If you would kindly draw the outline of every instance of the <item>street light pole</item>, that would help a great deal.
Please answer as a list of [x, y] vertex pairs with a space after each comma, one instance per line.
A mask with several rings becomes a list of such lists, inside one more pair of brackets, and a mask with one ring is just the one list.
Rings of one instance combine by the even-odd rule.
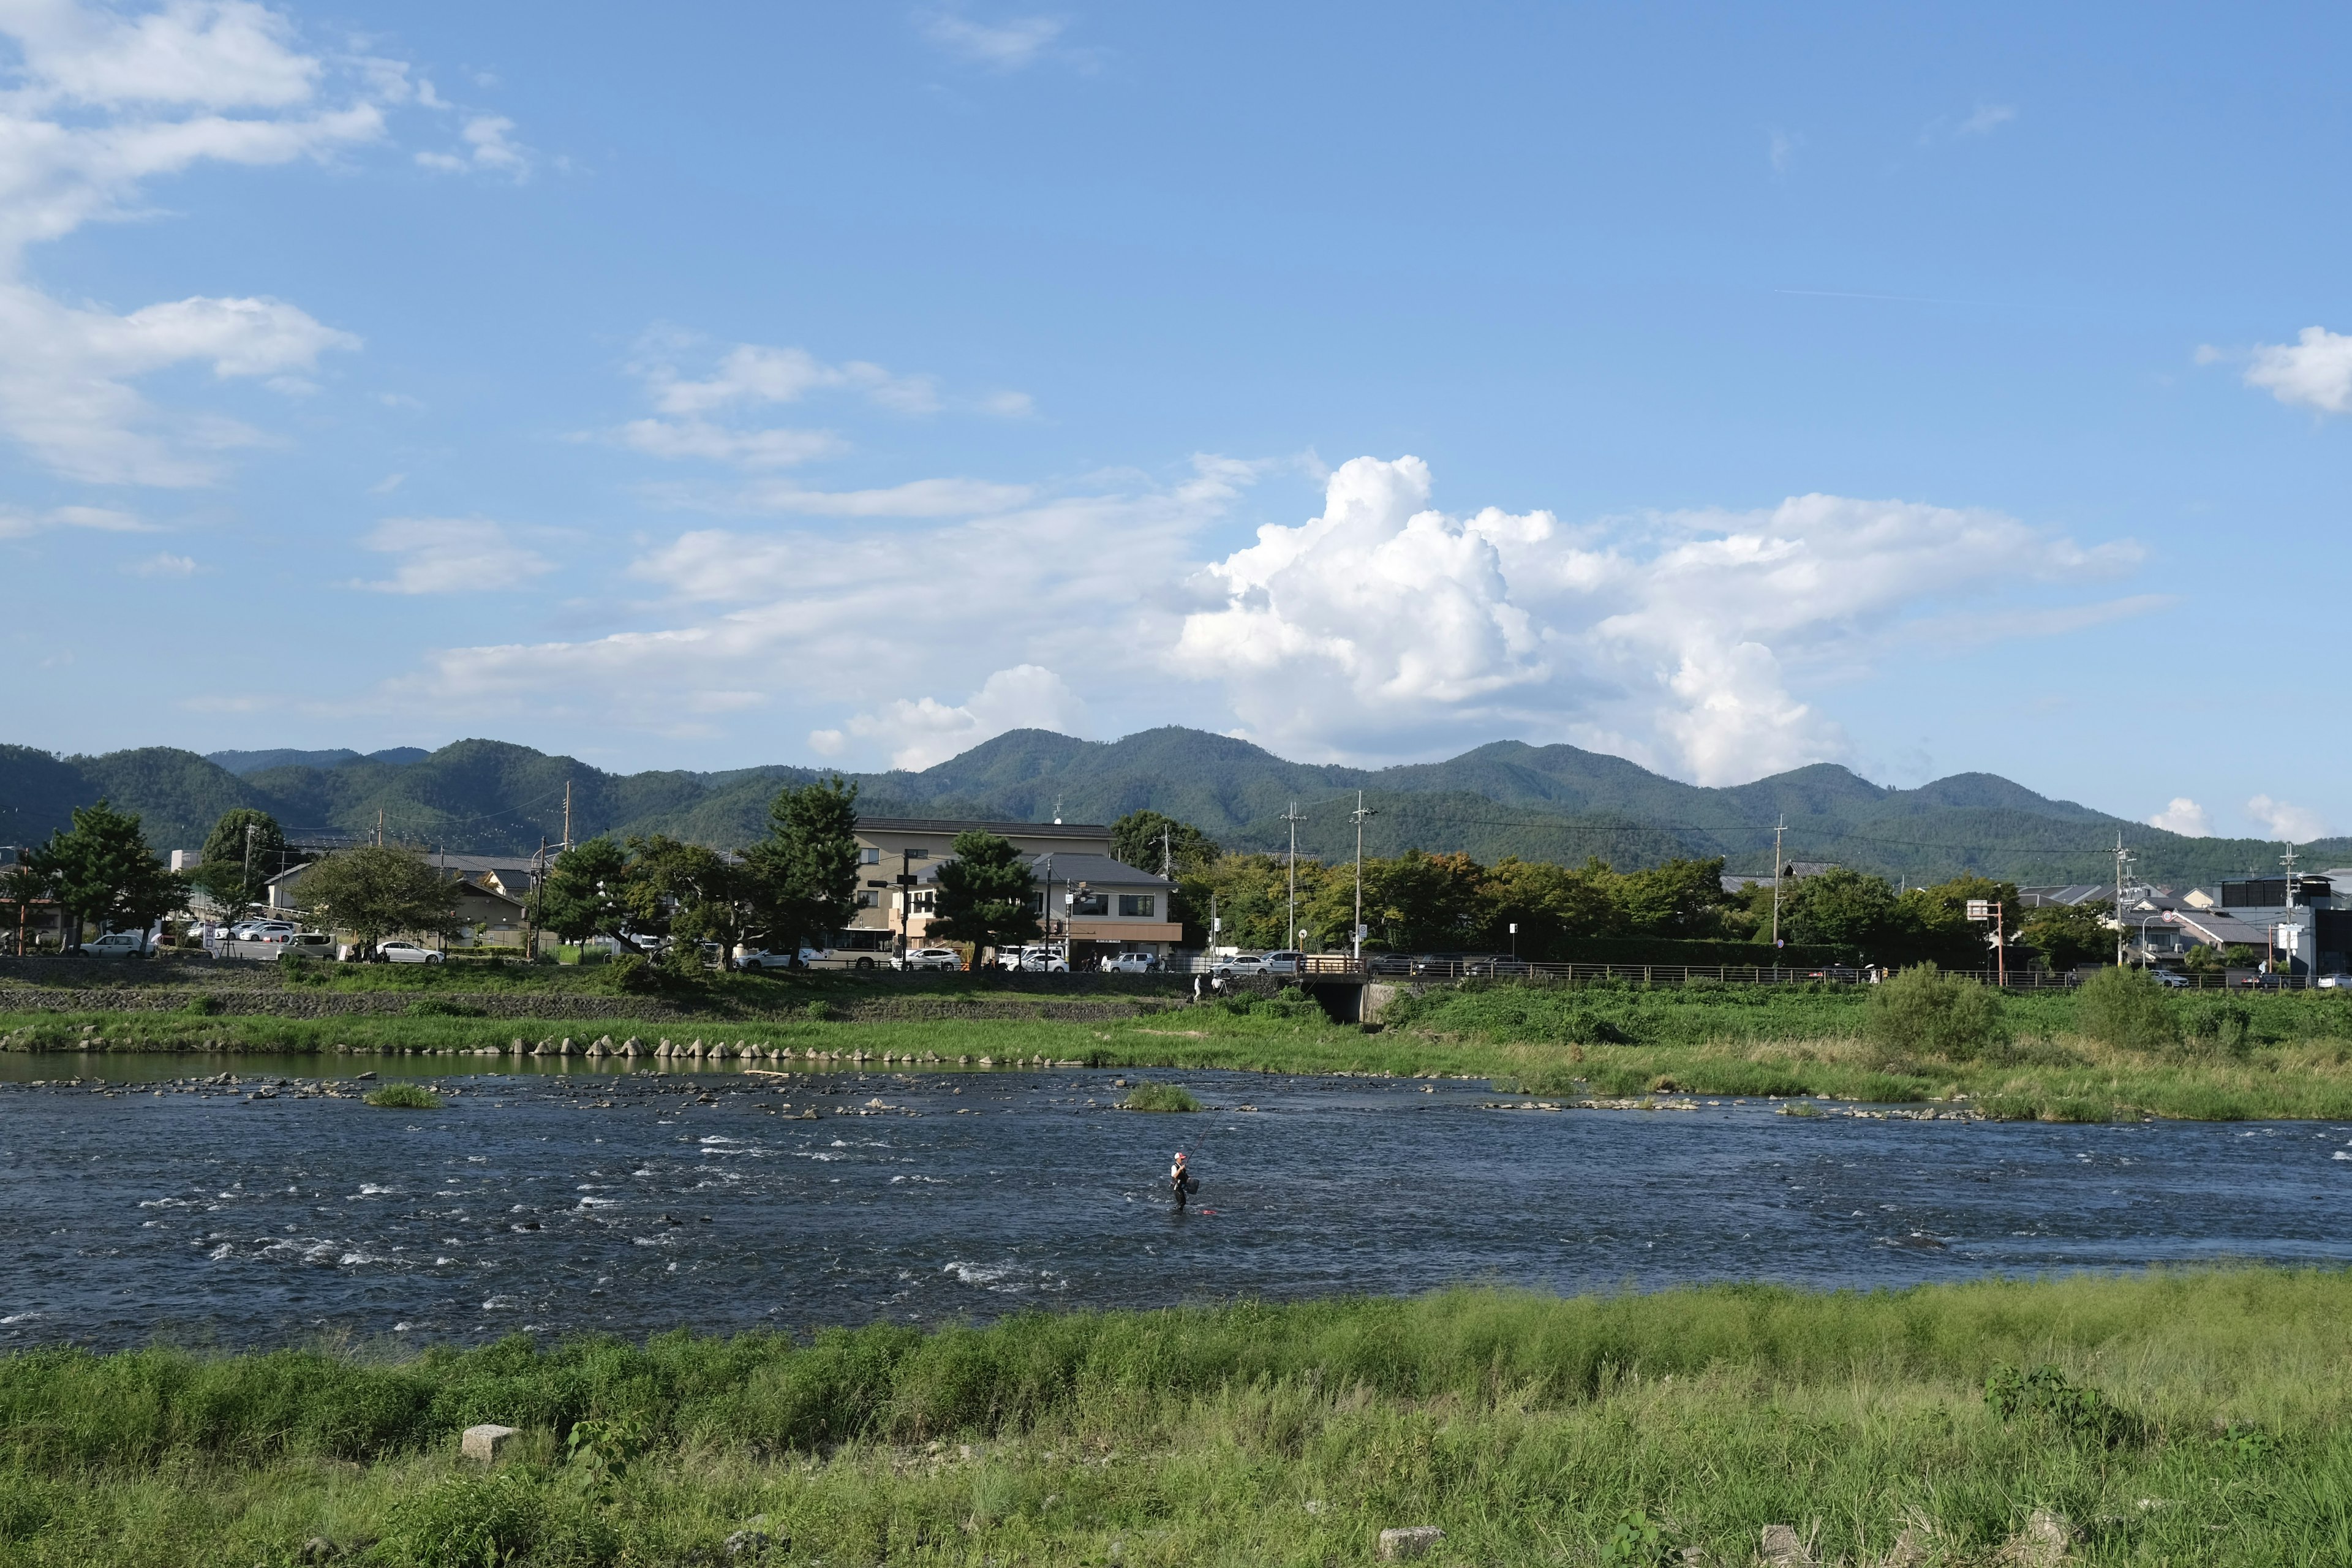
[[1358, 806], [1352, 814], [1356, 826], [1355, 891], [1355, 921], [1352, 937], [1352, 953], [1356, 962], [1360, 963], [1363, 935], [1365, 928], [1362, 920], [1362, 849], [1363, 826], [1366, 819], [1376, 813], [1362, 804], [1362, 793], [1360, 789]]

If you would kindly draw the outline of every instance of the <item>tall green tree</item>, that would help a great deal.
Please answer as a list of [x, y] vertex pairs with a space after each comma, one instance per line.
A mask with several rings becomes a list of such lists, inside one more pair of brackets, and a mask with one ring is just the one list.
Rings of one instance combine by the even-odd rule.
[[556, 857], [535, 896], [538, 925], [569, 942], [579, 942], [598, 935], [625, 940], [633, 914], [629, 857], [623, 844], [608, 836], [601, 835], [581, 842]]
[[331, 854], [311, 866], [294, 885], [299, 908], [327, 928], [349, 932], [368, 951], [393, 935], [450, 935], [457, 929], [458, 881], [433, 867], [420, 852], [396, 846], [366, 845]]
[[1793, 943], [1834, 946], [1869, 962], [1895, 962], [1909, 955], [1912, 922], [1907, 920], [1895, 891], [1883, 879], [1838, 866], [1803, 878], [1783, 889], [1780, 924], [1783, 939]]
[[823, 938], [847, 923], [856, 909], [859, 856], [856, 834], [857, 785], [836, 775], [830, 780], [780, 791], [770, 805], [770, 834], [743, 855], [753, 922], [764, 927], [768, 944], [780, 949]]
[[630, 855], [625, 897], [632, 931], [674, 938], [681, 950], [696, 948], [700, 942], [713, 941], [727, 953], [743, 939], [750, 916], [751, 879], [747, 866], [733, 863], [713, 850], [664, 835], [631, 838], [626, 846]]
[[2052, 971], [2066, 972], [2084, 964], [2112, 963], [2116, 943], [2114, 931], [2105, 923], [2112, 908], [2112, 900], [2097, 900], [2070, 906], [2042, 906], [2025, 910], [2014, 931], [2017, 940], [2039, 954]]
[[71, 828], [56, 832], [30, 858], [35, 871], [47, 879], [68, 916], [66, 940], [68, 948], [79, 947], [81, 925], [89, 921], [105, 929], [145, 929], [184, 904], [187, 895], [186, 879], [171, 871], [145, 842], [138, 816], [114, 811], [104, 798], [94, 805], [73, 809]]
[[1113, 858], [1120, 863], [1158, 875], [1166, 874], [1173, 879], [1197, 872], [1221, 857], [1221, 847], [1200, 828], [1148, 808], [1126, 814], [1111, 826]]
[[976, 968], [982, 949], [1033, 940], [1039, 935], [1039, 921], [1030, 906], [1035, 882], [1031, 866], [1007, 838], [973, 829], [958, 835], [951, 845], [952, 858], [941, 864], [937, 872], [937, 906], [929, 931], [930, 938], [973, 943]]
[[243, 806], [222, 814], [203, 845], [200, 862], [190, 880], [211, 898], [225, 921], [234, 921], [265, 900], [268, 882], [297, 858], [288, 848], [281, 826], [268, 812]]

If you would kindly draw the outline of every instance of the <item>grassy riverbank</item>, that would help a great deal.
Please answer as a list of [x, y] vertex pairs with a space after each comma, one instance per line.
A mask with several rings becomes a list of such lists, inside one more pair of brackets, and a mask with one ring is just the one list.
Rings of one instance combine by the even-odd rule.
[[[2038, 1510], [2065, 1518], [2086, 1561], [2307, 1564], [2352, 1553], [2352, 1276], [2252, 1270], [1947, 1286], [1856, 1296], [1731, 1286], [1610, 1300], [1467, 1290], [1425, 1299], [1028, 1318], [929, 1334], [891, 1328], [784, 1337], [500, 1346], [404, 1358], [314, 1351], [215, 1358], [163, 1350], [105, 1356], [45, 1352], [0, 1360], [0, 1566], [283, 1564], [316, 1535], [377, 1564], [718, 1563], [732, 1532], [761, 1527], [791, 1563], [1326, 1564], [1368, 1563], [1382, 1527], [1441, 1525], [1437, 1564], [1664, 1562], [1691, 1545], [1720, 1563], [1748, 1563], [1764, 1525], [1792, 1524], [1824, 1562], [1884, 1562], [1906, 1529], [1928, 1563], [1988, 1563]], [[515, 1456], [487, 1473], [457, 1457], [457, 1432], [485, 1420], [521, 1428]]]
[[[1053, 997], [995, 994], [982, 1016], [836, 1022], [816, 1016], [838, 1005], [823, 998], [788, 1020], [478, 1019], [425, 1007], [414, 1016], [307, 1018], [165, 1012], [0, 1014], [0, 1046], [13, 1052], [143, 1052], [316, 1055], [504, 1051], [513, 1041], [622, 1039], [745, 1039], [837, 1063], [858, 1053], [901, 1061], [1084, 1062], [1087, 1066], [1470, 1076], [1544, 1095], [1621, 1097], [1671, 1090], [1715, 1097], [1822, 1096], [1868, 1101], [1956, 1100], [1997, 1118], [2091, 1121], [2145, 1117], [2237, 1120], [2281, 1117], [2352, 1120], [2352, 998], [2329, 993], [2188, 1000], [2174, 1034], [2134, 1047], [2106, 1044], [2078, 1032], [2077, 998], [2055, 994], [2007, 999], [2003, 1038], [1963, 1060], [1892, 1052], [1865, 1030], [1868, 997], [1859, 987], [1812, 990], [1490, 987], [1433, 991], [1402, 1007], [1378, 1034], [1328, 1024], [1310, 1002], [1265, 998], [1077, 1023], [1042, 1016]], [[75, 1056], [72, 1071], [102, 1077], [108, 1055]]]

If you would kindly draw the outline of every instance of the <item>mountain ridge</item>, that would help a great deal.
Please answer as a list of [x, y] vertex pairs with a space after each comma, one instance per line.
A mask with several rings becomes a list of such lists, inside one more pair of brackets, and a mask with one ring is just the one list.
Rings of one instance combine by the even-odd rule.
[[[2109, 880], [2116, 834], [2135, 848], [2143, 876], [2200, 882], [2274, 865], [2276, 847], [2260, 840], [2190, 839], [2038, 793], [1995, 774], [1964, 772], [1907, 790], [1876, 784], [1835, 763], [1818, 763], [1732, 786], [1695, 786], [1576, 746], [1498, 740], [1445, 760], [1372, 769], [1292, 762], [1236, 738], [1169, 725], [1102, 742], [1034, 729], [1008, 731], [925, 770], [851, 773], [869, 815], [1107, 821], [1145, 807], [1195, 824], [1232, 848], [1275, 849], [1289, 844], [1286, 810], [1299, 803], [1301, 851], [1334, 859], [1353, 854], [1355, 792], [1374, 810], [1365, 826], [1365, 851], [1387, 856], [1407, 847], [1579, 862], [1591, 854], [1628, 868], [1675, 856], [1725, 857], [1733, 870], [1769, 870], [1774, 823], [1787, 818], [1782, 851], [1792, 859], [1828, 860], [1918, 881], [1973, 870], [2032, 883]], [[249, 805], [272, 812], [292, 833], [373, 834], [457, 851], [527, 852], [562, 838], [565, 784], [571, 785], [573, 836], [662, 832], [728, 847], [761, 836], [776, 789], [828, 776], [834, 770], [778, 763], [701, 773], [676, 769], [611, 774], [574, 758], [488, 739], [467, 739], [434, 751], [192, 752], [163, 747], [62, 758], [23, 746], [0, 746], [0, 839], [35, 843], [100, 795], [141, 814], [157, 847], [194, 847], [223, 810]], [[2326, 839], [2307, 847], [2306, 865], [2352, 858], [2352, 839]]]

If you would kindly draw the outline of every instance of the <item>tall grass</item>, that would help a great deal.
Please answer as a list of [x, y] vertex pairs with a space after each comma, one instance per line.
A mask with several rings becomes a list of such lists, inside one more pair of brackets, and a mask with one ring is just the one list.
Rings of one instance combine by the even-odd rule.
[[[1664, 1543], [1743, 1563], [1769, 1521], [1813, 1534], [1822, 1560], [1878, 1561], [1903, 1527], [1926, 1527], [1947, 1562], [1981, 1562], [2037, 1508], [2065, 1514], [2090, 1558], [2200, 1563], [2340, 1562], [2352, 1507], [2352, 1442], [2339, 1415], [2352, 1385], [2352, 1279], [2338, 1272], [2252, 1269], [1818, 1294], [1756, 1285], [1568, 1300], [1469, 1289], [1423, 1299], [1013, 1318], [985, 1329], [830, 1331], [814, 1335], [500, 1345], [389, 1361], [316, 1351], [215, 1357], [160, 1349], [107, 1356], [56, 1350], [0, 1360], [0, 1563], [278, 1563], [308, 1534], [378, 1542], [374, 1563], [436, 1563], [488, 1532], [532, 1563], [708, 1561], [755, 1513], [796, 1562], [1363, 1563], [1380, 1527], [1439, 1523], [1448, 1562], [1588, 1563], [1630, 1511], [1659, 1524]], [[455, 1463], [456, 1433], [483, 1419], [524, 1428], [524, 1458], [485, 1478]], [[564, 1436], [593, 1420], [599, 1467], [564, 1463]]]

